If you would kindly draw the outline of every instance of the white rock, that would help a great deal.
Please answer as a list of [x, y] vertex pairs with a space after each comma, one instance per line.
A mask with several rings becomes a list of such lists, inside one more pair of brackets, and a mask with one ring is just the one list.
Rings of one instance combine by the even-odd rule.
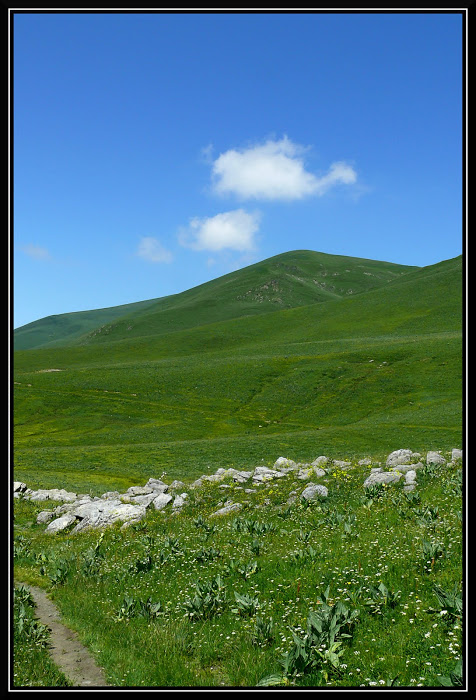
[[126, 495], [131, 496], [148, 495], [155, 492], [155, 489], [152, 488], [152, 486], [132, 486], [127, 489]]
[[440, 465], [446, 464], [446, 461], [444, 457], [437, 452], [435, 451], [429, 451], [428, 453], [427, 451], [426, 462], [427, 464], [431, 464]]
[[327, 473], [319, 467], [310, 465], [305, 468], [300, 468], [296, 476], [300, 480], [310, 479], [311, 477], [318, 478], [323, 476]]
[[230, 504], [224, 506], [224, 507], [213, 513], [212, 513], [210, 517], [215, 516], [220, 516], [229, 514], [229, 513], [241, 510], [244, 506], [240, 503], [232, 503]]
[[387, 456], [386, 463], [387, 467], [396, 466], [400, 464], [408, 464], [413, 454], [412, 450], [408, 449], [400, 449], [394, 451]]
[[48, 523], [53, 519], [55, 518], [55, 514], [54, 511], [41, 511], [37, 516], [36, 520], [37, 524], [43, 524]]
[[321, 467], [329, 462], [329, 460], [326, 456], [322, 455], [318, 457], [311, 463], [312, 466]]
[[363, 485], [364, 489], [377, 484], [389, 484], [398, 482], [402, 477], [402, 473], [395, 471], [389, 471], [385, 472], [371, 473], [369, 477], [365, 481]]
[[145, 486], [150, 487], [154, 490], [160, 492], [164, 492], [168, 490], [169, 486], [160, 479], [150, 478], [146, 484]]
[[134, 504], [145, 505], [143, 506], [147, 507], [156, 499], [158, 495], [156, 491], [153, 491], [152, 493], [141, 495], [134, 496], [130, 498], [130, 502]]
[[70, 513], [66, 513], [60, 517], [50, 522], [46, 528], [45, 533], [51, 534], [55, 534], [63, 530], [72, 524], [76, 521], [76, 517]]
[[279, 471], [269, 468], [265, 466], [260, 466], [255, 468], [254, 472], [252, 477], [254, 482], [262, 482], [285, 476], [285, 474]]
[[152, 502], [152, 504], [156, 510], [161, 510], [172, 500], [172, 496], [170, 494], [162, 493], [161, 492]]
[[393, 467], [391, 467], [389, 471], [393, 471], [402, 473], [403, 474], [407, 473], [410, 471], [414, 471], [423, 467], [424, 465], [420, 462], [415, 463], [417, 464], [404, 464]]
[[76, 533], [94, 527], [105, 527], [113, 524], [118, 521], [127, 522], [137, 522], [145, 516], [146, 510], [145, 506], [137, 504], [125, 504], [117, 500], [102, 501], [100, 500], [83, 504], [69, 513], [81, 520], [71, 532]]
[[249, 471], [236, 471], [236, 472], [233, 476], [233, 481], [239, 483], [243, 483], [250, 479], [252, 476], [253, 472]]
[[39, 489], [41, 490], [34, 491], [29, 494], [29, 500], [34, 501], [54, 500], [59, 501], [65, 501], [74, 502], [77, 498], [77, 494], [70, 492], [68, 492], [63, 489]]
[[178, 480], [175, 480], [170, 484], [169, 489], [171, 490], [178, 489], [182, 489], [187, 485], [183, 482]]
[[306, 486], [306, 487], [301, 494], [301, 498], [308, 500], [312, 500], [318, 497], [328, 497], [328, 490], [324, 485], [311, 483]]
[[173, 508], [176, 509], [181, 508], [184, 504], [187, 498], [188, 498], [188, 494], [184, 492], [176, 496], [172, 505]]
[[293, 468], [297, 467], [297, 465], [293, 460], [283, 457], [279, 457], [276, 461], [273, 466], [276, 470], [283, 468]]

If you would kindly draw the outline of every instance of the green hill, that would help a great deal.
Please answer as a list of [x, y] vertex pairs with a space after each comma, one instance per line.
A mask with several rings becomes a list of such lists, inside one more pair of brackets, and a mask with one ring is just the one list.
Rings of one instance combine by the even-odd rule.
[[261, 314], [279, 309], [290, 308], [336, 299], [366, 291], [391, 281], [416, 268], [384, 262], [306, 251], [295, 251], [273, 257], [175, 295], [112, 308], [50, 316], [16, 329], [14, 335], [15, 349], [62, 346], [66, 344], [108, 342], [115, 339], [162, 334], [237, 317]]
[[[271, 463], [281, 454], [300, 461], [312, 460], [319, 454], [377, 456], [403, 446], [417, 449], [449, 449], [461, 445], [462, 344], [462, 274], [461, 257], [423, 268], [405, 268], [384, 263], [299, 251], [274, 258], [175, 296], [157, 301], [111, 323], [110, 331], [62, 339], [70, 344], [15, 352], [15, 477], [31, 485], [71, 487], [75, 491], [102, 491], [142, 482], [165, 471], [169, 478], [189, 479], [216, 468]], [[244, 292], [277, 278], [281, 263], [286, 266], [278, 283], [289, 308], [276, 307], [272, 289], [262, 302], [239, 299]], [[320, 296], [315, 289], [330, 291], [309, 280], [332, 281], [334, 295]], [[316, 264], [325, 259], [327, 266], [319, 279]], [[291, 284], [292, 275], [308, 281]], [[305, 304], [306, 293], [315, 295]]]
[[68, 313], [48, 316], [15, 329], [14, 334], [14, 349], [22, 350], [39, 347], [60, 345], [70, 341], [104, 324], [113, 322], [117, 317], [121, 317], [130, 311], [144, 308], [152, 304], [154, 300], [140, 302], [103, 309]]

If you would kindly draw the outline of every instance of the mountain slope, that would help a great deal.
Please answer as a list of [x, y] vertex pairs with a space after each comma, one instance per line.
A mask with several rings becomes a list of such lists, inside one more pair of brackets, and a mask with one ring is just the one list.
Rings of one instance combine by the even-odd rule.
[[133, 310], [141, 309], [153, 304], [155, 300], [148, 300], [141, 302], [102, 309], [53, 315], [40, 319], [15, 329], [14, 334], [14, 345], [16, 350], [22, 350], [65, 343], [85, 334], [101, 325], [113, 322], [116, 318], [121, 317]]
[[157, 335], [239, 317], [256, 315], [280, 309], [290, 308], [337, 299], [384, 285], [417, 268], [378, 261], [306, 251], [292, 251], [271, 258], [215, 279], [179, 294], [120, 307], [49, 317], [15, 330], [15, 349], [22, 349], [77, 344], [103, 343], [123, 338]]
[[118, 478], [145, 480], [165, 469], [172, 479], [221, 466], [250, 466], [281, 455], [312, 460], [319, 454], [353, 454], [406, 447], [443, 449], [461, 445], [462, 415], [462, 306], [461, 257], [411, 272], [382, 287], [340, 299], [246, 317], [230, 319], [160, 335], [132, 337], [106, 342], [16, 352], [15, 359], [15, 436], [16, 468], [19, 480], [48, 484], [89, 482], [105, 488]]

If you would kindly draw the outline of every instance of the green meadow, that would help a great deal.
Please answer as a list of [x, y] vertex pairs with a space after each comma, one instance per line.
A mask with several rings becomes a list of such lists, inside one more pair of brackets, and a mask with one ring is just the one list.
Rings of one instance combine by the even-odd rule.
[[[151, 477], [188, 483], [223, 466], [244, 470], [273, 463], [281, 456], [308, 463], [320, 455], [353, 462], [350, 471], [330, 470], [326, 480], [330, 498], [309, 505], [299, 500], [287, 506], [288, 494], [299, 486], [291, 474], [250, 494], [240, 515], [217, 520], [210, 517], [223, 495], [212, 485], [192, 493], [181, 514], [150, 513], [142, 523], [123, 530], [115, 526], [103, 533], [45, 535], [35, 516], [46, 506], [20, 499], [14, 506], [15, 576], [48, 589], [68, 623], [89, 647], [114, 686], [349, 686], [398, 685], [406, 687], [456, 685], [461, 648], [462, 510], [461, 465], [420, 471], [414, 498], [398, 485], [366, 496], [362, 484], [370, 469], [357, 466], [363, 456], [377, 464], [395, 449], [408, 448], [422, 453], [462, 448], [463, 344], [462, 257], [421, 268], [298, 250], [253, 265], [177, 295], [115, 308], [50, 317], [16, 330], [13, 364], [13, 477], [33, 488], [59, 488], [94, 495], [144, 484]], [[17, 670], [20, 685], [60, 685], [53, 672], [41, 681]], [[229, 483], [235, 501], [243, 495]]]
[[[400, 484], [364, 490], [363, 482], [370, 470], [354, 461], [346, 470], [330, 466], [320, 481], [328, 487], [329, 497], [313, 501], [289, 497], [303, 490], [293, 473], [245, 492], [228, 478], [219, 486], [212, 484], [189, 490], [189, 497], [180, 513], [150, 511], [143, 521], [122, 530], [118, 523], [101, 532], [93, 530], [78, 534], [45, 535], [43, 525], [35, 524], [38, 512], [56, 505], [20, 500], [15, 504], [14, 545], [17, 580], [44, 587], [59, 607], [65, 624], [75, 630], [104, 672], [109, 685], [120, 687], [351, 687], [441, 688], [462, 685], [463, 606], [462, 577], [462, 461], [441, 467], [429, 466], [419, 470], [417, 490], [406, 494]], [[14, 683], [18, 686], [66, 686], [59, 672], [47, 667], [47, 642], [33, 629], [16, 630], [14, 653]], [[242, 511], [224, 516], [212, 516], [226, 498], [243, 504]]]
[[[261, 463], [271, 463], [282, 454], [303, 462], [317, 453], [332, 456], [376, 455], [408, 444], [413, 449], [448, 449], [461, 444], [462, 368], [462, 302], [461, 257], [426, 268], [406, 268], [330, 255], [332, 266], [322, 269], [322, 254], [297, 252], [245, 269], [233, 296], [229, 289], [241, 271], [198, 288], [175, 301], [178, 327], [166, 333], [162, 325], [164, 311], [158, 304], [138, 309], [110, 329], [108, 336], [88, 331], [76, 340], [66, 333], [63, 347], [38, 347], [14, 352], [14, 444], [15, 478], [32, 486], [55, 486], [96, 492], [120, 485], [133, 485], [165, 471], [170, 478], [194, 479], [206, 470], [232, 466], [245, 468]], [[212, 313], [208, 323], [198, 325], [195, 303], [198, 296], [206, 306], [224, 288], [221, 315], [234, 314], [244, 289], [268, 287], [270, 298], [275, 298], [270, 283], [284, 268], [282, 302], [297, 305], [272, 311], [251, 300], [247, 315], [217, 321]], [[290, 285], [289, 268], [302, 280], [335, 280], [350, 274], [352, 288], [359, 290], [356, 278], [360, 269], [360, 290], [348, 295], [348, 287], [340, 286], [342, 297], [302, 304], [303, 281], [287, 297], [285, 283]], [[183, 329], [185, 317], [190, 327]]]

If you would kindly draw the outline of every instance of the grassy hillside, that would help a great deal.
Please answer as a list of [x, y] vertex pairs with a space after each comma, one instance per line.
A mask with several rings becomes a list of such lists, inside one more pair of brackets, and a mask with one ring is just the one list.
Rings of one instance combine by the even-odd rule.
[[27, 349], [45, 346], [53, 346], [73, 340], [104, 324], [113, 322], [117, 317], [121, 317], [131, 311], [141, 309], [152, 304], [154, 300], [140, 302], [103, 309], [68, 313], [49, 316], [35, 321], [14, 330], [14, 343], [15, 349]]
[[369, 290], [393, 280], [415, 268], [391, 263], [306, 251], [295, 251], [273, 257], [175, 295], [118, 307], [53, 316], [41, 319], [16, 330], [14, 336], [16, 350], [40, 347], [52, 347], [82, 343], [101, 343], [124, 338], [163, 334], [237, 317], [260, 314], [278, 309], [289, 308], [335, 299]]
[[[49, 535], [36, 520], [40, 511], [53, 509], [55, 502], [15, 501], [15, 573], [19, 580], [45, 588], [60, 609], [64, 622], [73, 628], [101, 666], [111, 687], [253, 687], [257, 686], [367, 688], [390, 686], [427, 689], [464, 682], [460, 667], [463, 647], [462, 538], [462, 469], [460, 460], [440, 467], [431, 465], [418, 469], [416, 490], [406, 493], [402, 483], [367, 490], [362, 487], [371, 467], [352, 462], [345, 470], [328, 462], [318, 482], [329, 490], [327, 497], [307, 502], [301, 497], [306, 483], [296, 478], [296, 471], [258, 486], [250, 479], [240, 486], [224, 475], [222, 484], [205, 483], [195, 490], [187, 487], [188, 497], [182, 510], [173, 513], [172, 504], [159, 513], [152, 507], [142, 521], [122, 530], [119, 523], [102, 531]], [[39, 643], [26, 623], [20, 630], [21, 607], [15, 598], [15, 683], [19, 685], [66, 685], [63, 679], [39, 662]], [[243, 508], [227, 515], [213, 515], [227, 498]], [[318, 442], [312, 456], [320, 454]]]
[[[206, 285], [189, 292], [181, 317], [176, 307], [177, 321], [171, 332], [164, 332], [164, 308], [137, 310], [132, 331], [124, 332], [124, 318], [107, 336], [99, 334], [62, 348], [47, 347], [15, 352], [15, 477], [35, 486], [62, 486], [95, 493], [142, 482], [165, 471], [170, 478], [193, 479], [211, 468], [272, 463], [281, 453], [302, 462], [323, 453], [331, 456], [376, 455], [402, 446], [417, 449], [449, 449], [461, 445], [462, 300], [461, 257], [425, 268], [413, 269], [371, 289], [363, 287], [352, 296], [339, 287], [342, 298], [330, 298], [326, 301], [234, 318], [236, 289], [227, 297], [224, 291], [233, 275], [214, 281], [217, 290], [221, 284], [223, 308], [215, 307], [216, 312], [229, 317], [213, 322], [213, 314], [202, 309], [202, 326], [192, 309], [202, 293], [213, 297]], [[280, 255], [265, 264], [276, 266]]]

